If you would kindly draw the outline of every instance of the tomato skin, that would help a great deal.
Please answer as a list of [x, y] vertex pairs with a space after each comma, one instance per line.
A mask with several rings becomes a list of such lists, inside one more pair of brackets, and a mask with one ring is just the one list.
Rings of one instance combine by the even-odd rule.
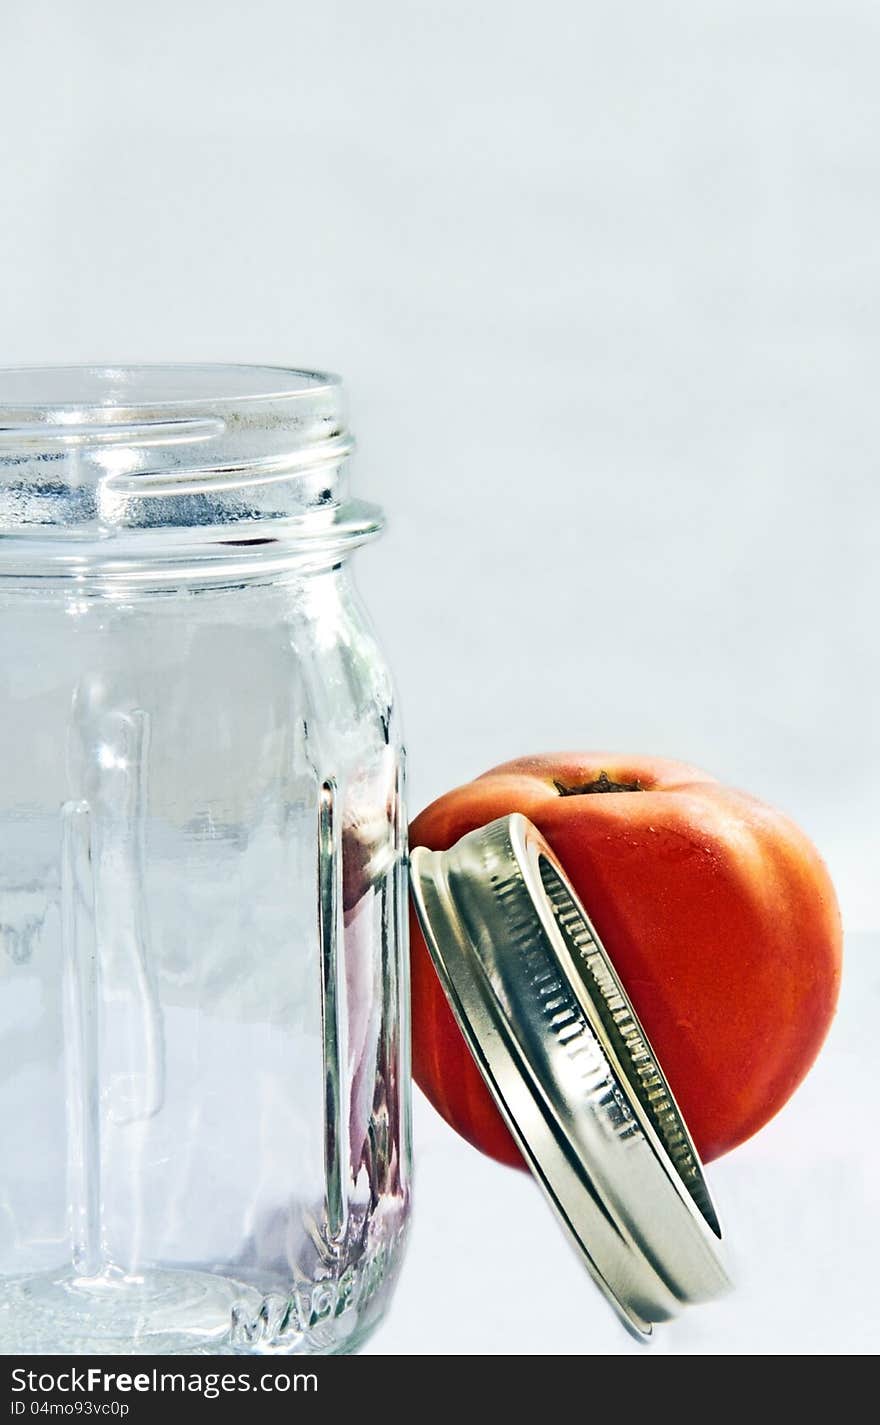
[[[517, 810], [531, 819], [552, 847], [596, 926], [651, 1041], [704, 1161], [710, 1161], [748, 1139], [780, 1109], [809, 1070], [829, 1029], [839, 993], [842, 945], [840, 916], [833, 887], [824, 864], [808, 838], [785, 815], [681, 762], [589, 752], [523, 758], [500, 766], [432, 802], [410, 825], [410, 844], [443, 851], [476, 827]], [[413, 1077], [448, 1123], [476, 1147], [510, 1166], [525, 1166], [459, 1031], [411, 909]], [[605, 790], [608, 784], [639, 785], [640, 790]], [[560, 789], [592, 788], [562, 795]]]

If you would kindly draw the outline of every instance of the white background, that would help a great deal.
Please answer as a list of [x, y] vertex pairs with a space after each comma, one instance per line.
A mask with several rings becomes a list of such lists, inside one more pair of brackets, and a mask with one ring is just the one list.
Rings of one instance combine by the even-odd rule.
[[877, 1354], [880, 1331], [876, 1289], [880, 1264], [880, 1158], [876, 1136], [880, 1044], [872, 1027], [880, 1001], [880, 936], [864, 936], [853, 942], [839, 1014], [818, 1064], [785, 1110], [750, 1142], [711, 1166], [708, 1174], [725, 1230], [734, 1292], [718, 1303], [692, 1308], [675, 1322], [658, 1327], [648, 1349], [627, 1336], [586, 1275], [530, 1178], [486, 1159], [453, 1134], [419, 1094], [415, 1106], [417, 1169], [414, 1229], [393, 1310], [367, 1350], [370, 1354], [599, 1354], [648, 1358], [679, 1354]]
[[[878, 926], [878, 670], [873, 616], [878, 604], [877, 380], [880, 367], [880, 13], [872, 0], [724, 0], [604, 4], [253, 0], [151, 0], [146, 4], [4, 0], [0, 110], [0, 362], [229, 359], [331, 366], [347, 376], [361, 448], [356, 488], [388, 508], [389, 538], [361, 557], [361, 582], [396, 668], [408, 732], [413, 807], [508, 756], [562, 746], [645, 750], [689, 759], [785, 808], [808, 829], [830, 862], [850, 932]], [[422, 1211], [405, 1292], [421, 1294], [420, 1326], [400, 1307], [376, 1347], [395, 1349], [464, 1349], [452, 1323], [456, 1296], [479, 1301], [488, 1350], [528, 1350], [532, 1323], [563, 1314], [555, 1266], [520, 1294], [513, 1279], [495, 1287], [475, 1251], [496, 1193], [495, 1232], [537, 1257], [545, 1226], [526, 1184], [465, 1152], [426, 1111], [420, 1113]], [[862, 1311], [833, 1296], [844, 1269], [835, 1256], [818, 1285], [799, 1278], [797, 1306], [846, 1341]], [[446, 1241], [440, 1210], [455, 1163], [464, 1163], [480, 1210], [456, 1209], [460, 1240]], [[756, 1250], [775, 1250], [786, 1271], [815, 1248], [807, 1219], [801, 1234], [755, 1227]], [[852, 945], [855, 1015], [876, 1005], [876, 941]], [[798, 1104], [763, 1139], [785, 1157], [811, 1140]], [[847, 1046], [839, 1041], [825, 1111], [846, 1099]], [[718, 1172], [747, 1178], [754, 1145]], [[828, 1193], [867, 1168], [860, 1147]]]

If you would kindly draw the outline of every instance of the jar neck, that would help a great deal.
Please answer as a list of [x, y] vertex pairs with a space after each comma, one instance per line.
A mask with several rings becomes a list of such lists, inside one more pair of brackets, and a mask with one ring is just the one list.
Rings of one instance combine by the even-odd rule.
[[239, 577], [235, 572], [259, 566], [264, 575], [277, 563], [327, 563], [378, 531], [382, 521], [376, 510], [348, 501], [347, 464], [352, 447], [340, 382], [333, 376], [268, 367], [172, 366], [108, 368], [53, 368], [0, 371], [0, 576], [27, 575], [68, 578], [178, 579], [190, 567], [200, 577]]

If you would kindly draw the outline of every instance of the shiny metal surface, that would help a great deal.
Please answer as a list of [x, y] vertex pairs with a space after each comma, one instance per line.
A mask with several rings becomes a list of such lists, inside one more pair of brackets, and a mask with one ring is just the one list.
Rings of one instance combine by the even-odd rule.
[[695, 1148], [651, 1048], [601, 943], [548, 844], [526, 818], [516, 813], [476, 830], [444, 853], [414, 848], [411, 859], [413, 897], [433, 960], [467, 1042], [530, 1167], [595, 1280], [631, 1331], [645, 1338], [655, 1323], [676, 1315], [685, 1305], [711, 1299], [730, 1288], [722, 1253], [722, 1233]]

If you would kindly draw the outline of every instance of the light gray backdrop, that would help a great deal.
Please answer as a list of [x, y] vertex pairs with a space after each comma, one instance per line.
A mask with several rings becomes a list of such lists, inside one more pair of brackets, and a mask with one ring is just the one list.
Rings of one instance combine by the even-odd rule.
[[232, 359], [326, 364], [347, 376], [361, 445], [357, 487], [388, 507], [390, 537], [362, 558], [361, 580], [394, 660], [408, 728], [414, 806], [510, 755], [564, 745], [649, 750], [693, 760], [786, 808], [808, 828], [830, 860], [851, 927], [878, 923], [878, 795], [876, 386], [880, 364], [880, 14], [870, 0], [734, 0], [628, 4], [316, 3], [153, 0], [136, 7], [101, 1], [5, 0], [3, 21], [0, 361]]
[[388, 507], [389, 538], [360, 557], [362, 584], [396, 668], [408, 732], [413, 807], [508, 756], [566, 745], [652, 751], [693, 761], [789, 810], [816, 839], [835, 874], [850, 931], [878, 925], [878, 596], [877, 383], [880, 366], [880, 12], [871, 0], [687, 0], [609, 4], [248, 0], [153, 0], [135, 7], [105, 0], [4, 0], [0, 121], [0, 362], [225, 359], [328, 365], [347, 376], [360, 443], [357, 489]]

